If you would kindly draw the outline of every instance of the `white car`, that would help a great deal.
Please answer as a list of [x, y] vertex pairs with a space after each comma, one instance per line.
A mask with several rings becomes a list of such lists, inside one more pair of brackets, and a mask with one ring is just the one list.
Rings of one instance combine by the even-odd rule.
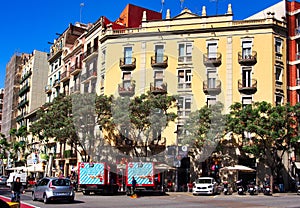
[[200, 177], [194, 182], [193, 189], [192, 191], [193, 195], [197, 195], [204, 194], [212, 195], [216, 194], [218, 190], [217, 189], [217, 184], [214, 178], [210, 177]]

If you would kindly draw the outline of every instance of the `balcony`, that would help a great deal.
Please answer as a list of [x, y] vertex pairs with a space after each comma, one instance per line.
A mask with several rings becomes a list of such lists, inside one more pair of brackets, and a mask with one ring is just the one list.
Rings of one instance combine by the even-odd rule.
[[82, 66], [81, 62], [79, 63], [75, 63], [72, 67], [71, 65], [70, 71], [70, 75], [74, 75], [72, 76], [76, 75], [81, 72], [82, 68]]
[[219, 67], [222, 63], [222, 54], [217, 52], [218, 53], [207, 53], [203, 54], [203, 64], [207, 67]]
[[71, 87], [70, 88], [70, 92], [71, 94], [75, 94], [80, 93], [80, 84], [76, 84], [75, 86]]
[[27, 84], [23, 86], [20, 90], [18, 94], [20, 96], [21, 96], [28, 91], [30, 87], [29, 84]]
[[97, 55], [98, 53], [98, 46], [94, 46], [96, 47], [86, 48], [88, 49], [84, 52], [83, 57], [84, 62], [89, 56], [93, 55]]
[[134, 70], [136, 67], [136, 58], [132, 57], [123, 57], [125, 58], [120, 58], [119, 67], [120, 65], [121, 70], [128, 71]]
[[52, 86], [50, 85], [46, 85], [45, 88], [45, 93], [49, 94], [50, 93], [52, 92]]
[[118, 85], [118, 91], [120, 96], [133, 96], [135, 93], [135, 85], [131, 80], [130, 84], [129, 82], [124, 82]]
[[252, 66], [256, 64], [257, 62], [257, 53], [256, 51], [252, 51], [252, 54], [243, 55], [242, 52], [238, 52], [238, 61], [240, 65], [248, 66]]
[[69, 80], [70, 78], [70, 72], [68, 71], [64, 71], [60, 76], [60, 80], [61, 82], [65, 82]]
[[91, 69], [93, 70], [90, 70], [86, 73], [81, 75], [81, 82], [84, 83], [88, 82], [93, 79], [97, 79], [97, 73], [96, 69]]
[[152, 67], [163, 68], [167, 68], [168, 66], [168, 56], [164, 55], [165, 56], [151, 56], [151, 65]]
[[150, 89], [151, 93], [156, 94], [166, 94], [167, 92], [167, 83], [163, 82], [162, 84], [158, 85], [159, 84], [150, 83]]
[[207, 95], [217, 95], [221, 93], [221, 81], [219, 80], [215, 80], [215, 82], [212, 82], [212, 83], [206, 80], [207, 81], [203, 81], [203, 92]]
[[240, 80], [242, 79], [238, 80], [238, 88], [239, 92], [244, 94], [248, 94], [248, 95], [256, 93], [257, 89], [257, 80], [255, 79], [251, 79], [251, 83], [249, 83], [249, 80], [244, 80], [246, 79]]
[[58, 79], [57, 78], [54, 82], [53, 87], [56, 88], [60, 87], [60, 80]]
[[17, 107], [19, 110], [19, 108], [23, 108], [25, 105], [29, 103], [30, 102], [26, 99], [24, 99], [20, 102], [19, 103]]
[[32, 73], [32, 71], [30, 70], [22, 76], [20, 80], [20, 84], [22, 84]]

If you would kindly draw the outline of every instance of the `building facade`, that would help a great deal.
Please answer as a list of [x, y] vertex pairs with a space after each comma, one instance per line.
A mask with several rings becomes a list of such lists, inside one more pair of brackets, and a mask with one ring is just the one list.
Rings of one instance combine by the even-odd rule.
[[[168, 127], [163, 134], [168, 139], [167, 144], [171, 145], [176, 143], [177, 137], [173, 132], [181, 128], [184, 121], [192, 111], [219, 101], [225, 105], [225, 112], [229, 112], [229, 106], [235, 102], [241, 102], [246, 105], [258, 101], [266, 101], [275, 105], [285, 103], [287, 99], [286, 92], [286, 61], [286, 23], [270, 15], [265, 18], [234, 21], [230, 4], [225, 15], [207, 16], [204, 7], [201, 16], [192, 13], [188, 9], [184, 9], [180, 14], [171, 19], [167, 11], [167, 19], [151, 21], [142, 20], [140, 28], [115, 30], [108, 27], [101, 37], [101, 47], [105, 49], [105, 58], [99, 56], [100, 63], [105, 63], [105, 76], [110, 78], [104, 82], [104, 94], [110, 95], [131, 96], [140, 94], [148, 91], [172, 94], [179, 96], [178, 120], [175, 124]], [[134, 79], [135, 88], [131, 88]], [[119, 83], [118, 87], [110, 83]], [[266, 44], [270, 47], [260, 47]], [[102, 85], [96, 89], [103, 89]]]
[[1, 131], [2, 123], [2, 119], [3, 105], [4, 92], [4, 88], [1, 88], [0, 91], [0, 132], [3, 132]]
[[290, 105], [294, 105], [300, 101], [300, 97], [299, 93], [300, 87], [300, 52], [299, 54], [300, 47], [299, 43], [300, 37], [300, 3], [295, 1], [287, 1], [287, 10], [288, 34], [288, 61], [287, 59], [288, 67], [287, 85], [288, 93], [288, 101], [292, 104]]
[[6, 96], [4, 97], [3, 102], [2, 123], [2, 127], [1, 131], [8, 140], [10, 140], [10, 130], [17, 127], [16, 118], [18, 114], [18, 94], [20, 85], [19, 81], [21, 77], [19, 70], [19, 66], [22, 62], [23, 58], [27, 56], [26, 54], [14, 54], [6, 66], [5, 87]]

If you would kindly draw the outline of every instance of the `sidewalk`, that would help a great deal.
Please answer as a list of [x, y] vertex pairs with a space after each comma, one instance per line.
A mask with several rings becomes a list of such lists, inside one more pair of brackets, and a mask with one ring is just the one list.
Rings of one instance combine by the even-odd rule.
[[[38, 207], [25, 203], [20, 202], [22, 203], [21, 204], [20, 208], [38, 208]], [[0, 199], [6, 202], [10, 202], [10, 198], [5, 196], [0, 195]]]

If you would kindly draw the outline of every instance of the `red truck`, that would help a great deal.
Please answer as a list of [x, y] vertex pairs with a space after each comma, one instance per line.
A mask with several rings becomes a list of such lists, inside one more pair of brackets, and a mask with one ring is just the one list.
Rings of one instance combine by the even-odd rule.
[[164, 193], [164, 191], [161, 185], [161, 180], [160, 173], [156, 173], [155, 170], [155, 163], [151, 162], [128, 162], [126, 168], [126, 185], [127, 189], [126, 191], [127, 195], [131, 195], [133, 192], [132, 187], [132, 183], [133, 177], [134, 177], [136, 181], [136, 185], [135, 192], [149, 192]]
[[114, 182], [116, 182], [116, 175], [112, 169], [113, 166], [106, 163], [88, 162], [79, 162], [78, 167], [78, 181], [79, 189], [81, 189], [84, 195], [88, 195], [93, 192], [93, 193], [97, 194], [104, 193], [102, 194], [111, 193], [117, 193], [118, 191], [118, 185]]

